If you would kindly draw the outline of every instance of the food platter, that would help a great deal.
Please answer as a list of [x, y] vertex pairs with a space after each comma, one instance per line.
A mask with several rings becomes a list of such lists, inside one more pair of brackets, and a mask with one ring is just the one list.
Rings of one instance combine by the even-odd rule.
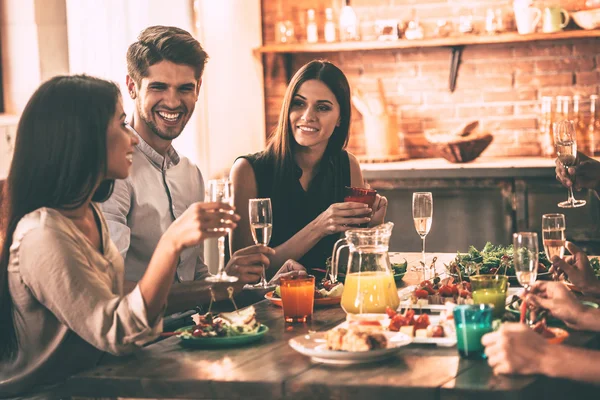
[[328, 364], [342, 365], [346, 365], [368, 363], [384, 360], [393, 356], [403, 347], [411, 343], [411, 338], [407, 335], [397, 332], [383, 332], [387, 340], [387, 347], [383, 349], [355, 352], [327, 350], [326, 332], [316, 332], [298, 336], [289, 340], [289, 344], [293, 349], [302, 354], [311, 358], [312, 361]]
[[[315, 306], [327, 306], [336, 305], [340, 304], [341, 300], [341, 296], [336, 297], [332, 297], [316, 298], [314, 301]], [[274, 291], [270, 291], [265, 294], [264, 298], [270, 301], [274, 305], [282, 307], [282, 300], [278, 297], [274, 297]]]

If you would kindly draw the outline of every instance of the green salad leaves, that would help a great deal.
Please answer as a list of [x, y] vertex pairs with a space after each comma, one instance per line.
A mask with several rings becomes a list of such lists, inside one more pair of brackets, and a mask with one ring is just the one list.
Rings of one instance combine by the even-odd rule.
[[[456, 258], [446, 267], [451, 274], [464, 276], [466, 277], [478, 274], [498, 274], [510, 276], [515, 276], [515, 271], [513, 263], [513, 245], [505, 247], [501, 246], [495, 246], [488, 241], [481, 251], [472, 246], [469, 247], [468, 253], [464, 254], [458, 253]], [[544, 252], [539, 252], [539, 258], [538, 273], [546, 273], [551, 265]]]

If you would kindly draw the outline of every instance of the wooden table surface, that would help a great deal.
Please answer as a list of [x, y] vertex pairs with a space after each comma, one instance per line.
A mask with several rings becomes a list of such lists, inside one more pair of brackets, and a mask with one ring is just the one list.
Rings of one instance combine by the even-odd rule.
[[[455, 348], [446, 348], [424, 345], [409, 345], [398, 352], [396, 356], [384, 362], [343, 367], [314, 363], [308, 358], [294, 351], [287, 343], [289, 339], [309, 331], [320, 331], [330, 329], [345, 320], [345, 313], [339, 306], [315, 309], [312, 322], [294, 326], [284, 323], [281, 309], [264, 300], [256, 304], [257, 320], [270, 328], [268, 334], [257, 344], [227, 349], [193, 350], [180, 347], [178, 338], [172, 337], [146, 347], [134, 355], [120, 358], [109, 357], [97, 368], [83, 372], [69, 379], [66, 386], [73, 396], [90, 397], [186, 398], [193, 399], [288, 399], [364, 399], [373, 398], [436, 399], [556, 399], [570, 397], [575, 392], [578, 399], [600, 397], [599, 388], [567, 381], [534, 376], [528, 377], [494, 376], [484, 360], [461, 360]], [[574, 331], [567, 342], [574, 345], [597, 347], [599, 335]], [[442, 263], [451, 260], [456, 254], [438, 254], [437, 269], [443, 269]], [[421, 253], [409, 253], [400, 257], [406, 257], [411, 265], [416, 265]], [[403, 285], [415, 283], [420, 278], [409, 272], [405, 277]]]

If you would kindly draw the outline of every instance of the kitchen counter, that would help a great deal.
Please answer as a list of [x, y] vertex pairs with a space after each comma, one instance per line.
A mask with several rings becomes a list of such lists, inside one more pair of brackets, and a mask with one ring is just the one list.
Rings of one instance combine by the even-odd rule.
[[361, 166], [365, 180], [414, 179], [449, 179], [466, 178], [470, 179], [477, 178], [510, 178], [514, 177], [531, 178], [551, 178], [555, 176], [555, 159], [546, 157], [495, 157], [477, 159], [469, 163], [452, 163], [442, 158], [415, 159], [406, 161], [385, 163], [363, 163]]

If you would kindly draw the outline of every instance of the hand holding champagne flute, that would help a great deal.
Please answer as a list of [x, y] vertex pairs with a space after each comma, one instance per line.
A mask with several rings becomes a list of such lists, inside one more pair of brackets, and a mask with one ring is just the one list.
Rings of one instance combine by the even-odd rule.
[[[577, 150], [576, 131], [572, 121], [565, 120], [553, 123], [553, 133], [555, 146], [558, 158], [568, 172], [568, 168], [577, 164]], [[569, 194], [568, 198], [566, 201], [558, 203], [558, 206], [562, 208], [574, 208], [584, 206], [587, 202], [584, 200], [575, 200], [572, 187], [571, 185], [568, 190]]]
[[[260, 244], [267, 246], [270, 242], [272, 231], [272, 213], [271, 198], [258, 198], [249, 200], [249, 220], [252, 234], [255, 244]], [[264, 267], [259, 282], [253, 285], [245, 285], [244, 289], [267, 289], [271, 287], [267, 284]]]
[[417, 232], [422, 239], [423, 243], [422, 252], [422, 262], [425, 263], [425, 239], [430, 230], [432, 223], [433, 204], [431, 192], [414, 192], [413, 197], [412, 209], [415, 228]]

